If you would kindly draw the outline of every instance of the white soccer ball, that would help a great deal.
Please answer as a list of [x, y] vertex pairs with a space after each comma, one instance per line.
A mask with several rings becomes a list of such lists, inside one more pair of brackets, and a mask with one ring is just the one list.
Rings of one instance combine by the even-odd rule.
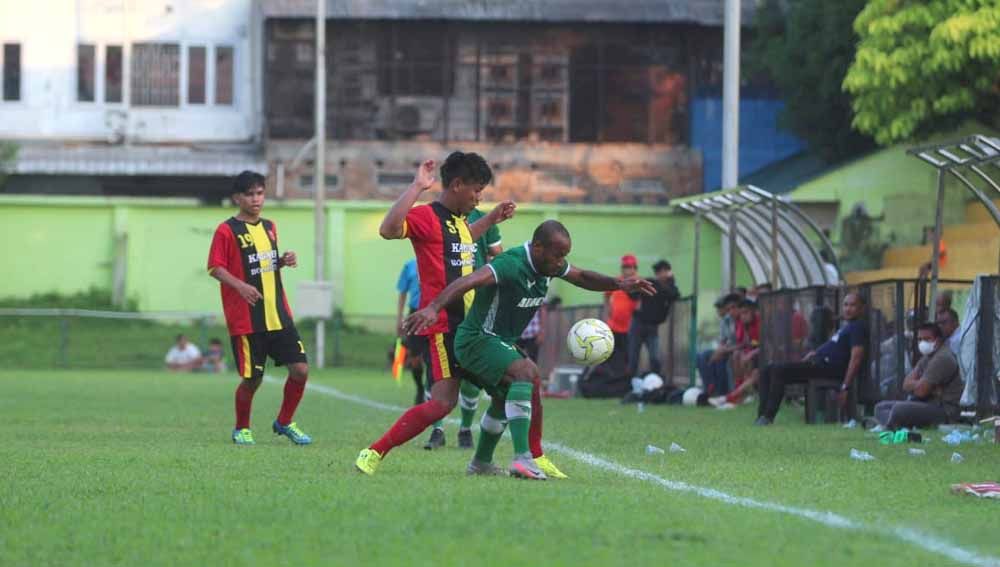
[[614, 350], [614, 336], [610, 328], [602, 320], [590, 318], [578, 321], [572, 326], [567, 336], [567, 347], [572, 357], [577, 363], [587, 366], [597, 365], [607, 360], [612, 354]]

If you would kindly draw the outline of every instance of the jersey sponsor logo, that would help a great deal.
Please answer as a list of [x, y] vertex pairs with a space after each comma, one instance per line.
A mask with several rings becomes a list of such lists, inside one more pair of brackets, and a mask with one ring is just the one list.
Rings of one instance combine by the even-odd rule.
[[517, 307], [522, 308], [535, 308], [540, 306], [543, 304], [545, 297], [527, 298], [527, 297], [521, 299], [517, 306]]
[[446, 220], [445, 223], [447, 229], [450, 234], [458, 234], [458, 230], [455, 224], [455, 220]]
[[456, 243], [452, 242], [451, 245], [451, 252], [460, 254], [465, 253], [475, 253], [477, 250], [477, 244], [475, 243], [467, 244], [469, 243]]
[[456, 259], [452, 259], [449, 261], [451, 266], [455, 267], [459, 267], [470, 266], [474, 265], [474, 259], [470, 258], [460, 258]]

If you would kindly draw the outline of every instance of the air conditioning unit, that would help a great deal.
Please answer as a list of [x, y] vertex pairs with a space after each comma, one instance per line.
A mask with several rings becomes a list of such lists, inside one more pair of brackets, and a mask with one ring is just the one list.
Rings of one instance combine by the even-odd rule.
[[377, 130], [400, 136], [411, 136], [425, 134], [434, 134], [440, 129], [443, 115], [442, 101], [440, 97], [396, 97], [395, 100], [388, 98], [383, 98], [378, 101], [378, 108], [375, 122]]

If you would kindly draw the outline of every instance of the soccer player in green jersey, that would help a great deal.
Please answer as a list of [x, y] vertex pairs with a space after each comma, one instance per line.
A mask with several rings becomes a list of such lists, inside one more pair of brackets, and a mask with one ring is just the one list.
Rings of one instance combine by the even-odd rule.
[[468, 469], [473, 472], [500, 471], [492, 463], [494, 449], [509, 421], [514, 450], [514, 458], [509, 468], [511, 476], [541, 480], [548, 478], [532, 459], [528, 441], [531, 406], [532, 383], [540, 378], [537, 366], [513, 346], [545, 299], [551, 278], [558, 277], [584, 289], [595, 291], [620, 290], [654, 295], [655, 289], [647, 280], [635, 277], [617, 278], [573, 267], [565, 260], [571, 249], [571, 235], [559, 221], [547, 220], [537, 227], [530, 242], [502, 253], [490, 264], [452, 282], [426, 307], [412, 314], [404, 323], [404, 331], [417, 332], [436, 322], [439, 309], [470, 290], [476, 290], [473, 306], [459, 327], [455, 337], [455, 355], [460, 365], [488, 385], [506, 390], [506, 399], [494, 395], [493, 402], [482, 419], [479, 443]]

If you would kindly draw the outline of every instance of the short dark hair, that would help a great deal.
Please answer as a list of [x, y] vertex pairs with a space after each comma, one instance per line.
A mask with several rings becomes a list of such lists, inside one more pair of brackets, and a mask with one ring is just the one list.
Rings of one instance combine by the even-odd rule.
[[258, 173], [249, 170], [245, 170], [235, 176], [232, 188], [232, 194], [245, 193], [251, 189], [258, 186], [263, 187], [266, 185], [266, 180], [264, 176]]
[[939, 325], [935, 323], [931, 322], [925, 322], [918, 327], [918, 331], [929, 331], [937, 339], [943, 338], [943, 333]]
[[175, 342], [179, 342], [182, 338], [186, 338], [184, 334], [183, 333], [181, 334], [176, 335], [175, 340]]
[[743, 299], [743, 297], [736, 293], [730, 293], [723, 297], [721, 301], [723, 305], [736, 304], [738, 305]]
[[545, 246], [551, 244], [553, 235], [560, 234], [570, 239], [570, 234], [563, 224], [556, 220], [549, 219], [538, 225], [533, 234], [532, 239], [532, 243], [536, 243]]
[[738, 307], [743, 308], [747, 308], [751, 309], [756, 310], [758, 306], [757, 302], [749, 299], [743, 299], [739, 302]]
[[476, 153], [464, 153], [457, 150], [448, 156], [440, 168], [441, 181], [444, 188], [449, 187], [453, 180], [458, 179], [467, 183], [489, 184], [493, 177], [492, 171], [483, 157]]
[[748, 290], [745, 286], [738, 286], [733, 289], [733, 292], [741, 296], [745, 296], [746, 295]]
[[941, 310], [936, 313], [936, 318], [940, 319], [942, 314], [946, 314], [953, 318], [957, 325], [960, 321], [959, 316], [957, 312], [954, 308], [949, 308]]
[[844, 299], [849, 295], [854, 295], [857, 299], [860, 304], [867, 307], [867, 301], [861, 293], [856, 291], [852, 291], [845, 294]]
[[219, 345], [223, 344], [222, 343], [222, 341], [220, 339], [216, 338], [212, 338], [211, 340], [210, 338], [209, 344], [214, 345], [218, 344]]
[[654, 264], [652, 268], [654, 272], [659, 272], [663, 270], [672, 270], [671, 264], [667, 261], [661, 259]]

